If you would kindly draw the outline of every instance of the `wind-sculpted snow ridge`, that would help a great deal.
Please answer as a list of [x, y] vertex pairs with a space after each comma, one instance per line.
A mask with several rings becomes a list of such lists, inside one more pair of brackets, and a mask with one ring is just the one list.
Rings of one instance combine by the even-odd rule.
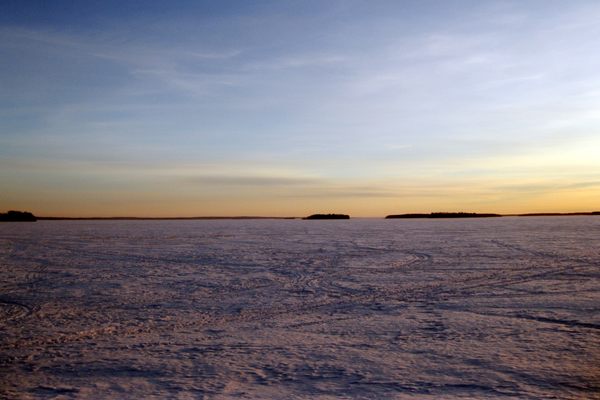
[[600, 399], [600, 220], [586, 217], [446, 220], [351, 220], [341, 225], [298, 220], [205, 221], [41, 221], [32, 225], [4, 224], [0, 228], [0, 398], [79, 398], [112, 399], [130, 398], [265, 399], [404, 398]]

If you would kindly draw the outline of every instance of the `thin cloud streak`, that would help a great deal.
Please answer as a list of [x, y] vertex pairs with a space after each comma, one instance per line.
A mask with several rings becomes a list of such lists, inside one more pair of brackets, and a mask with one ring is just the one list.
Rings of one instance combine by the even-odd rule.
[[274, 187], [299, 186], [312, 185], [321, 181], [318, 179], [311, 178], [264, 176], [236, 176], [212, 175], [210, 176], [201, 176], [185, 177], [184, 181], [189, 183], [205, 185], [232, 186]]

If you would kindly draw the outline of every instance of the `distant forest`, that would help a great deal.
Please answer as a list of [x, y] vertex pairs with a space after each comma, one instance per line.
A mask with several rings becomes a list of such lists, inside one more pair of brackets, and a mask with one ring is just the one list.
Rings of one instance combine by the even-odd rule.
[[314, 214], [304, 218], [302, 219], [309, 220], [329, 220], [336, 219], [334, 220], [341, 219], [350, 219], [350, 216], [345, 214]]
[[11, 210], [6, 213], [0, 213], [0, 222], [35, 222], [37, 219], [32, 213], [28, 212], [24, 212]]
[[410, 219], [415, 218], [475, 218], [498, 217], [503, 216], [499, 214], [487, 213], [477, 213], [455, 212], [434, 212], [428, 214], [420, 213], [406, 214], [390, 215], [386, 216], [387, 219], [402, 218]]

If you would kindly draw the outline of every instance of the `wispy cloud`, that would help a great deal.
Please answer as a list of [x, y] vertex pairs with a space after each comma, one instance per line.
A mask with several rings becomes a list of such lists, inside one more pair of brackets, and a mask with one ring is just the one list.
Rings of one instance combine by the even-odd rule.
[[567, 191], [575, 189], [581, 189], [600, 188], [600, 181], [588, 181], [574, 182], [554, 181], [546, 182], [532, 181], [532, 182], [513, 184], [506, 184], [492, 187], [492, 189], [503, 193], [509, 192], [516, 193], [555, 193], [559, 191]]
[[321, 180], [314, 178], [291, 177], [279, 176], [239, 176], [217, 175], [206, 175], [204, 176], [186, 176], [183, 181], [195, 184], [225, 186], [240, 186], [271, 187], [303, 186], [321, 183]]
[[272, 58], [265, 60], [250, 62], [242, 66], [242, 69], [246, 71], [266, 71], [292, 69], [309, 68], [315, 68], [336, 67], [343, 63], [348, 61], [347, 57], [339, 55], [312, 53], [306, 53]]

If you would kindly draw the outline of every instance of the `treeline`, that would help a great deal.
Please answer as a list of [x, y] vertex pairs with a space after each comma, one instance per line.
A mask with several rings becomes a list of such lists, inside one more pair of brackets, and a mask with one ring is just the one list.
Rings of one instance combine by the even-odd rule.
[[350, 216], [345, 214], [314, 214], [307, 217], [302, 218], [308, 220], [326, 220], [337, 219], [335, 220], [342, 219], [350, 219]]
[[475, 218], [498, 217], [503, 216], [499, 214], [487, 213], [478, 213], [456, 212], [434, 212], [429, 214], [423, 213], [400, 214], [394, 215], [389, 215], [384, 218], [388, 219], [401, 218], [407, 219], [420, 218]]
[[28, 212], [24, 212], [11, 210], [6, 213], [0, 213], [0, 222], [34, 222], [38, 220], [32, 213]]
[[594, 211], [592, 212], [583, 212], [561, 213], [534, 213], [518, 214], [515, 216], [525, 216], [523, 217], [532, 216], [567, 216], [588, 215], [600, 215], [600, 211]]

